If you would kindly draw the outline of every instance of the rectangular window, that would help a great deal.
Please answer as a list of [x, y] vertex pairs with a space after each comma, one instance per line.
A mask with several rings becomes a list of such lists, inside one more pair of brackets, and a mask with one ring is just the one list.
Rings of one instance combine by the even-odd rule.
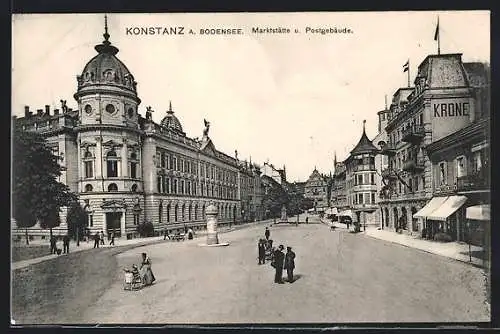
[[360, 185], [364, 184], [363, 183], [363, 175], [357, 175], [358, 181], [357, 179], [357, 184]]
[[157, 192], [160, 193], [162, 192], [162, 178], [163, 177], [159, 176], [157, 178]]
[[408, 184], [410, 189], [409, 190], [411, 193], [413, 189], [413, 180], [411, 177], [409, 180], [409, 184]]
[[178, 170], [177, 167], [178, 167], [177, 164], [177, 158], [175, 157], [173, 157], [173, 170], [177, 171]]
[[182, 163], [181, 165], [182, 160], [180, 159], [178, 159], [177, 162], [177, 171], [182, 171], [181, 168], [181, 167]]
[[85, 177], [88, 178], [92, 178], [93, 176], [93, 161], [87, 161], [84, 163], [85, 167]]
[[465, 157], [461, 156], [456, 159], [456, 174], [457, 178], [466, 175]]
[[181, 184], [180, 193], [183, 194], [185, 193], [185, 184], [184, 180], [181, 180]]
[[375, 193], [371, 193], [371, 203], [374, 204], [376, 203], [375, 198]]
[[180, 166], [179, 170], [182, 172], [185, 172], [185, 169], [184, 160], [182, 159], [179, 160]]
[[108, 160], [107, 163], [107, 176], [110, 177], [116, 177], [118, 176], [117, 169], [118, 171], [117, 164], [117, 160]]
[[175, 195], [176, 194], [178, 193], [177, 180], [178, 179], [174, 179], [173, 182], [173, 187], [172, 191]]
[[439, 185], [443, 185], [446, 184], [446, 164], [445, 162], [441, 162], [440, 164], [439, 162], [439, 176], [438, 181], [439, 179]]
[[165, 154], [166, 153], [162, 152], [160, 154], [160, 163], [162, 168], [165, 168], [166, 164], [165, 161], [166, 163], [165, 158]]
[[419, 189], [419, 180], [417, 176], [414, 181], [414, 185], [415, 191], [418, 191]]
[[131, 178], [137, 178], [137, 163], [133, 162], [131, 162], [130, 165]]
[[372, 185], [376, 184], [375, 183], [375, 174], [371, 173], [373, 174], [370, 174], [370, 180]]
[[171, 189], [170, 178], [166, 178], [166, 192], [169, 193], [171, 192]]
[[187, 194], [190, 195], [191, 195], [191, 182], [189, 181], [187, 181]]

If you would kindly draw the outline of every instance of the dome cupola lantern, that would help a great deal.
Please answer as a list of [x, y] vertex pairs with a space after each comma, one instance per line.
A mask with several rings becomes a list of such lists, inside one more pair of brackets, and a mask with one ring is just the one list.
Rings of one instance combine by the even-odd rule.
[[81, 74], [77, 76], [78, 88], [75, 98], [78, 100], [79, 97], [87, 93], [104, 92], [113, 92], [124, 96], [128, 96], [140, 103], [140, 101], [137, 97], [137, 92], [136, 87], [137, 83], [129, 70], [115, 55], [119, 52], [118, 48], [111, 44], [108, 29], [107, 15], [105, 15], [104, 35], [103, 33], [104, 40], [93, 48], [99, 53], [91, 59], [85, 66]]

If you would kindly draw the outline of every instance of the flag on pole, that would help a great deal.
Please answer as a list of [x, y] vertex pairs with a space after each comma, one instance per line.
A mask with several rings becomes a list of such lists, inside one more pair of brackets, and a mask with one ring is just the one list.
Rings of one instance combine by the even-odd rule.
[[434, 37], [434, 40], [437, 41], [439, 37], [439, 18], [438, 16], [437, 24]]
[[403, 66], [403, 72], [407, 72], [409, 69], [409, 58], [408, 60]]

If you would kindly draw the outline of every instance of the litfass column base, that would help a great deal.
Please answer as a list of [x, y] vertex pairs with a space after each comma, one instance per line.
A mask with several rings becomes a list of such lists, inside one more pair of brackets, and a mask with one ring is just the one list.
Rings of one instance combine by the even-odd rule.
[[219, 242], [218, 238], [218, 234], [216, 233], [210, 233], [208, 234], [207, 235], [207, 245], [209, 245], [218, 244]]

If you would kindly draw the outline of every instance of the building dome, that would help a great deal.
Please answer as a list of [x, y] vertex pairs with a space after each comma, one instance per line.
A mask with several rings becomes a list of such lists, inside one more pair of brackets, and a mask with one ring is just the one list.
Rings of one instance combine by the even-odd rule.
[[165, 128], [171, 129], [182, 133], [183, 131], [182, 126], [178, 118], [175, 116], [173, 111], [171, 101], [169, 105], [169, 110], [167, 111], [167, 115], [165, 116], [161, 122], [161, 126]]
[[128, 69], [115, 55], [120, 51], [109, 42], [109, 36], [107, 29], [107, 22], [106, 20], [105, 28], [105, 32], [103, 35], [105, 39], [101, 44], [95, 46], [95, 50], [99, 53], [89, 61], [85, 66], [81, 74], [77, 77], [78, 83], [78, 90], [88, 87], [103, 85], [112, 86], [130, 91], [135, 95], [136, 93], [136, 83], [133, 76]]

